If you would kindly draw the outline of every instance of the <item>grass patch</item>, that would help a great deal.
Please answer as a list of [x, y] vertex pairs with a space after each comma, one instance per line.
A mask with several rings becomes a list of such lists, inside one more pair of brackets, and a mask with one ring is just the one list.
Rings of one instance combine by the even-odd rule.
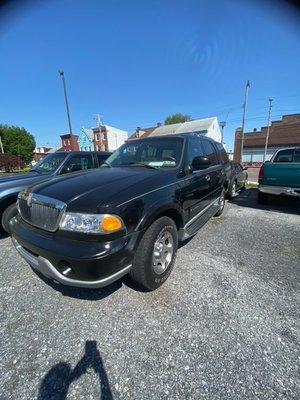
[[246, 183], [246, 189], [258, 188], [256, 187], [258, 187], [258, 183]]

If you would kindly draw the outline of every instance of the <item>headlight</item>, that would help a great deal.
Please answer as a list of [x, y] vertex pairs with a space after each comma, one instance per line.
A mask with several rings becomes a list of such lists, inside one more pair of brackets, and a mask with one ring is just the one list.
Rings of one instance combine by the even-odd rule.
[[124, 224], [121, 218], [115, 215], [105, 214], [85, 214], [68, 212], [64, 214], [60, 223], [60, 229], [68, 231], [87, 233], [98, 234], [107, 234], [119, 231], [124, 229]]

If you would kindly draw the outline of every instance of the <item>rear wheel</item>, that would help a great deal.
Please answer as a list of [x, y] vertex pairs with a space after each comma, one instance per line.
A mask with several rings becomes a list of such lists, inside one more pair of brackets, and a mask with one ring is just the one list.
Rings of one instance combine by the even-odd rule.
[[225, 190], [223, 190], [220, 197], [218, 201], [219, 205], [219, 211], [213, 216], [217, 217], [219, 216], [223, 213], [225, 206]]
[[267, 193], [265, 193], [258, 191], [257, 202], [259, 204], [267, 204], [269, 196]]
[[235, 197], [237, 193], [237, 186], [236, 181], [234, 181], [231, 186], [228, 192], [228, 198], [231, 199]]
[[139, 243], [137, 251], [135, 255], [133, 265], [130, 274], [131, 279], [139, 286], [147, 290], [155, 290], [164, 283], [169, 276], [174, 266], [178, 245], [178, 237], [177, 228], [174, 222], [171, 218], [165, 216], [160, 218], [153, 223], [147, 230]]

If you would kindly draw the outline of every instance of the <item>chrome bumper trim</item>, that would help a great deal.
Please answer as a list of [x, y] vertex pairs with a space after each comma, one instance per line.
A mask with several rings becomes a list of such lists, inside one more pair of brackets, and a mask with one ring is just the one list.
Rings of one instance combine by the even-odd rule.
[[297, 197], [300, 197], [300, 188], [286, 187], [278, 186], [264, 185], [262, 184], [258, 186], [258, 190], [263, 193], [265, 193], [273, 195], [285, 195]]
[[79, 280], [71, 279], [58, 272], [51, 262], [45, 258], [40, 256], [35, 256], [22, 247], [15, 238], [12, 237], [12, 241], [16, 249], [19, 253], [33, 268], [41, 273], [45, 276], [65, 285], [72, 286], [90, 288], [100, 288], [108, 285], [114, 282], [119, 279], [125, 275], [131, 270], [132, 264], [129, 265], [124, 268], [116, 273], [108, 277], [95, 281], [83, 281]]

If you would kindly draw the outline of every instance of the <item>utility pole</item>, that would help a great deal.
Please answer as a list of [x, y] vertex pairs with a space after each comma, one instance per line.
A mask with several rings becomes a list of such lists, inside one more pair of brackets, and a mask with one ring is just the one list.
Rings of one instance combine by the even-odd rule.
[[242, 128], [241, 146], [241, 155], [240, 162], [242, 162], [243, 153], [244, 143], [244, 137], [245, 123], [247, 107], [248, 99], [248, 93], [250, 85], [249, 79], [246, 84], [245, 90], [245, 94], [243, 107], [243, 111]]
[[224, 121], [222, 122], [220, 122], [221, 132], [221, 143], [223, 146], [224, 140], [224, 127], [226, 126], [226, 122]]
[[65, 101], [67, 114], [68, 119], [69, 131], [70, 135], [72, 135], [72, 131], [70, 115], [68, 102], [67, 93], [66, 87], [64, 74], [63, 70], [59, 70], [59, 73], [62, 78], [64, 94]]
[[[102, 148], [103, 146], [103, 140], [101, 128], [104, 124], [103, 123], [103, 119], [101, 115], [99, 114], [95, 114], [94, 117], [97, 123], [97, 126], [99, 130], [100, 140], [100, 149], [102, 152], [103, 148]], [[94, 146], [95, 148], [95, 143]], [[95, 149], [96, 151], [96, 148]]]
[[4, 154], [4, 151], [1, 137], [0, 135], [0, 143], [1, 153]]
[[271, 115], [272, 103], [273, 99], [269, 98], [269, 103], [268, 120], [267, 131], [265, 145], [263, 160], [263, 162], [265, 162], [267, 151], [269, 136], [270, 129]]

